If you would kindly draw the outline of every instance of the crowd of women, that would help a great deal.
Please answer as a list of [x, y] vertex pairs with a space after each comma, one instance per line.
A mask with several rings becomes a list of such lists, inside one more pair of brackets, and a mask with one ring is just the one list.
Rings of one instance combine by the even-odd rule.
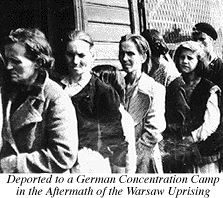
[[192, 32], [191, 40], [180, 43], [174, 52], [173, 58], [169, 55], [168, 48], [161, 34], [156, 30], [146, 30], [140, 34], [127, 34], [122, 36], [119, 43], [119, 60], [121, 64], [121, 68], [110, 65], [103, 65], [93, 66], [96, 55], [94, 44], [90, 35], [84, 31], [74, 30], [67, 33], [62, 39], [60, 63], [60, 69], [56, 70], [58, 57], [54, 59], [50, 45], [43, 32], [37, 29], [21, 28], [11, 31], [4, 40], [1, 47], [2, 61], [1, 65], [0, 108], [0, 125], [1, 129], [0, 148], [0, 169], [2, 173], [61, 173], [65, 172], [74, 173], [217, 173], [222, 171], [221, 153], [222, 148], [221, 121], [222, 116], [221, 93], [223, 86], [223, 62], [215, 55], [212, 44], [217, 38], [217, 34], [213, 27], [206, 23], [197, 23]]

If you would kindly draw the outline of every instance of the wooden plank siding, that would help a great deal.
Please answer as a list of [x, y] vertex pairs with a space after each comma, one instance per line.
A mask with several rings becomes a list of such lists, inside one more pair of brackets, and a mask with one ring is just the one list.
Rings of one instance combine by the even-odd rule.
[[129, 5], [128, 0], [85, 0], [84, 4], [85, 6], [85, 14], [87, 21], [86, 27], [86, 31], [91, 35], [95, 43], [96, 53], [96, 60], [94, 65], [103, 64], [112, 64], [119, 67], [120, 65], [118, 58], [118, 44], [121, 37], [126, 34], [131, 32], [131, 23], [130, 18]]

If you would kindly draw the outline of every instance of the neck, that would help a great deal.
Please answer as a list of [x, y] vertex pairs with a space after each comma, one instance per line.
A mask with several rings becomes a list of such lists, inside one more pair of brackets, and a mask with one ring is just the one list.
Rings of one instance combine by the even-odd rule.
[[187, 74], [189, 73], [185, 74], [182, 74], [183, 78], [185, 82], [185, 83], [189, 85], [194, 83], [196, 81], [200, 79], [200, 77], [195, 74], [197, 73], [194, 72], [190, 72], [192, 73]]
[[38, 76], [38, 73], [40, 72], [36, 71], [30, 78], [23, 82], [21, 82], [22, 87], [23, 86], [30, 87], [32, 84], [33, 86], [33, 84], [36, 80]]
[[139, 75], [137, 72], [129, 72], [131, 73], [127, 73], [127, 76], [126, 74], [125, 79], [126, 85], [132, 85], [136, 79], [137, 79], [141, 76], [141, 72]]
[[78, 74], [70, 74], [69, 77], [70, 84], [77, 83], [81, 81], [82, 80], [90, 78], [89, 79], [91, 78], [91, 73], [89, 72], [84, 72], [86, 73]]
[[149, 74], [150, 75], [152, 76], [159, 67], [160, 64], [159, 57], [152, 57], [152, 66], [150, 71]]
[[210, 51], [206, 51], [206, 56], [209, 63], [213, 61], [217, 56], [215, 52], [212, 50], [208, 50]]

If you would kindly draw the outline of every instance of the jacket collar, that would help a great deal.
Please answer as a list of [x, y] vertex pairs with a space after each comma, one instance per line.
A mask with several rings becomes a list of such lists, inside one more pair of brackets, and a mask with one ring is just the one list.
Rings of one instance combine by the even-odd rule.
[[[46, 80], [48, 79], [48, 73], [45, 71], [41, 71], [38, 76], [34, 84], [27, 89], [28, 88], [23, 87], [24, 91], [29, 91], [29, 95], [25, 102], [11, 115], [10, 114], [11, 120], [11, 126], [15, 131], [26, 125], [30, 123], [38, 122], [42, 121], [42, 120], [41, 112], [39, 112], [39, 105], [43, 103], [46, 99], [44, 92], [44, 88], [46, 84]], [[5, 108], [8, 108], [9, 101], [8, 103], [6, 98], [5, 97], [6, 101], [3, 103], [6, 105]], [[6, 115], [7, 117], [10, 115]], [[15, 91], [15, 88], [14, 90], [11, 91]], [[6, 113], [7, 114], [10, 112]]]

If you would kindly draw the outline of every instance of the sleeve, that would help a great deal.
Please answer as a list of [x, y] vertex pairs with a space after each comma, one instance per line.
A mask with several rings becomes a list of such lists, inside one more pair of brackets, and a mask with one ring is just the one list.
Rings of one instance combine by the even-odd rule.
[[121, 104], [119, 109], [122, 115], [122, 119], [121, 119], [123, 131], [127, 142], [128, 142], [128, 153], [126, 157], [126, 165], [125, 172], [128, 173], [135, 173], [136, 169], [136, 154], [135, 137], [135, 133], [134, 122], [130, 114], [126, 111], [122, 105]]
[[195, 142], [200, 142], [198, 141], [206, 140], [208, 136], [209, 136], [216, 131], [217, 128], [220, 123], [220, 110], [218, 104], [218, 97], [216, 91], [217, 90], [218, 90], [216, 86], [214, 86], [210, 91], [210, 96], [207, 102], [207, 106], [206, 104], [207, 109], [206, 109], [204, 117], [204, 121], [202, 125], [197, 129], [193, 131], [192, 130], [192, 135]]
[[[42, 172], [51, 173], [61, 173], [66, 171], [71, 168], [74, 164], [76, 160], [78, 145], [77, 124], [76, 113], [74, 108], [69, 97], [64, 94], [60, 94], [56, 99], [49, 102], [49, 106], [47, 108], [47, 114], [46, 119], [41, 122], [45, 122], [45, 126], [42, 130], [46, 131], [36, 131], [42, 133], [47, 133], [43, 138], [47, 138], [46, 144], [40, 147], [40, 148], [29, 153], [26, 152], [17, 154], [18, 155], [12, 155], [2, 159], [1, 164], [3, 172], [7, 172], [30, 173], [38, 173]], [[39, 141], [37, 136], [37, 141]]]
[[146, 117], [142, 137], [138, 140], [143, 144], [147, 145], [149, 147], [153, 147], [155, 143], [156, 143], [162, 140], [162, 133], [165, 129], [166, 128], [165, 111], [165, 87], [157, 83], [155, 87], [154, 85], [153, 92], [153, 96], [149, 110]]

